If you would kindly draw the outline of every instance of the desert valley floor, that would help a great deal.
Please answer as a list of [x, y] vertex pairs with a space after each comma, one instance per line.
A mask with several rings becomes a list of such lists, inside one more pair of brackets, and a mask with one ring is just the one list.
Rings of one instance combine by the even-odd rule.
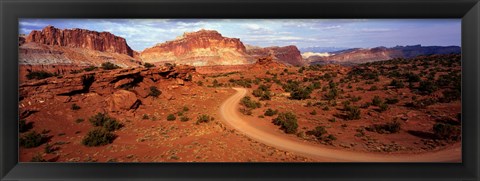
[[[42, 79], [24, 79], [20, 86], [20, 143], [20, 161], [80, 162], [339, 162], [423, 162], [428, 161], [451, 162], [461, 162], [461, 144], [460, 63], [460, 55], [433, 55], [406, 59], [395, 59], [351, 66], [333, 65], [287, 66], [268, 58], [261, 58], [255, 63], [242, 66], [195, 67], [184, 65], [158, 65], [150, 67], [107, 69], [89, 67]], [[111, 131], [106, 134], [108, 144], [93, 146], [86, 140], [87, 134], [100, 126]]]

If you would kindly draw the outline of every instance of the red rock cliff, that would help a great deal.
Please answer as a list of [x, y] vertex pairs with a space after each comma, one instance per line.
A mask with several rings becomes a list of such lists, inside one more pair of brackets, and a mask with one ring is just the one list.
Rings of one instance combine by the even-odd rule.
[[280, 62], [285, 63], [292, 65], [299, 66], [305, 65], [305, 61], [303, 59], [300, 52], [296, 46], [293, 45], [282, 47], [275, 47], [257, 48], [249, 49], [247, 53], [256, 58], [271, 57], [272, 57]]
[[82, 29], [59, 29], [52, 26], [48, 26], [40, 31], [33, 30], [28, 36], [25, 41], [27, 43], [32, 42], [49, 45], [55, 45], [74, 48], [84, 48], [97, 51], [114, 53], [125, 54], [133, 57], [134, 52], [127, 44], [125, 39], [121, 37], [116, 36], [108, 32], [99, 32]]
[[168, 41], [164, 43], [158, 44], [154, 47], [148, 48], [141, 52], [140, 56], [144, 62], [163, 62], [185, 64], [200, 66], [211, 65], [233, 65], [251, 63], [247, 54], [246, 53], [246, 49], [242, 42], [237, 38], [230, 38], [224, 37], [216, 31], [212, 30], [201, 30], [199, 31], [190, 33], [186, 33], [172, 41]]

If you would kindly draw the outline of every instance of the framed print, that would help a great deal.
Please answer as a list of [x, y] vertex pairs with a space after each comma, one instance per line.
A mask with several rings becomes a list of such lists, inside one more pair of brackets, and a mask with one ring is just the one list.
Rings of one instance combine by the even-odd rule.
[[176, 2], [164, 1], [2, 1], [1, 122], [1, 175], [4, 180], [58, 179], [86, 180], [185, 179], [264, 179], [373, 180], [377, 179], [408, 180], [419, 179], [478, 180], [478, 28], [479, 8], [478, 1], [307, 1], [301, 2], [279, 1], [180, 1]]

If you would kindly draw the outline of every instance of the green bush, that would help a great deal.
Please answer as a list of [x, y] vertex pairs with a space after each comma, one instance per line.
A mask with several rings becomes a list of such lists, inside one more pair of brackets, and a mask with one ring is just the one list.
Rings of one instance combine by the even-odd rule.
[[79, 118], [75, 120], [76, 123], [80, 123], [84, 121], [84, 119], [80, 118]]
[[437, 123], [433, 125], [433, 131], [435, 136], [439, 139], [449, 139], [456, 140], [459, 138], [461, 131], [459, 127], [454, 126], [450, 124], [442, 123]]
[[207, 123], [214, 120], [214, 118], [209, 116], [210, 115], [203, 114], [197, 117], [197, 121], [196, 123], [198, 124], [203, 123]]
[[71, 109], [73, 110], [77, 110], [81, 109], [81, 107], [74, 103], [73, 105], [72, 103]]
[[265, 111], [264, 115], [267, 116], [272, 116], [278, 113], [278, 110], [274, 110], [270, 108], [269, 108]]
[[312, 135], [316, 137], [316, 138], [320, 140], [324, 134], [328, 133], [327, 132], [324, 126], [316, 126], [318, 127], [314, 127], [316, 128], [312, 130], [306, 132], [307, 135]]
[[355, 120], [360, 119], [361, 112], [359, 108], [355, 106], [346, 106], [346, 119], [349, 120]]
[[394, 79], [393, 79], [389, 85], [392, 86], [394, 86], [396, 88], [403, 88], [404, 86], [404, 85], [403, 81], [398, 80]]
[[121, 128], [122, 126], [122, 124], [116, 121], [116, 119], [110, 117], [105, 113], [97, 113], [97, 114], [89, 118], [90, 124], [91, 122], [93, 126], [98, 127], [102, 127], [109, 131], [113, 131]]
[[32, 127], [32, 123], [26, 123], [26, 120], [25, 119], [21, 119], [20, 121], [19, 119], [19, 132], [22, 133], [27, 131], [31, 129]]
[[155, 65], [150, 63], [145, 63], [144, 66], [146, 68], [150, 68], [155, 67]]
[[113, 142], [113, 141], [116, 137], [116, 135], [112, 133], [105, 129], [101, 128], [95, 128], [91, 130], [90, 130], [84, 138], [83, 137], [82, 144], [89, 147], [91, 147], [100, 146], [109, 144]]
[[427, 94], [427, 95], [432, 93], [436, 91], [438, 88], [435, 84], [434, 82], [430, 81], [421, 81], [419, 85], [418, 90], [419, 90], [421, 94]]
[[149, 115], [148, 114], [144, 114], [142, 117], [143, 120], [145, 120], [149, 119]]
[[393, 121], [388, 123], [382, 124], [375, 124], [365, 128], [368, 131], [376, 132], [382, 134], [387, 134], [396, 133], [400, 131], [401, 127], [401, 126], [400, 122], [396, 121]]
[[384, 112], [384, 111], [388, 110], [388, 104], [384, 103], [383, 103], [379, 105], [379, 110], [380, 112]]
[[42, 155], [38, 153], [36, 154], [31, 158], [30, 162], [48, 162], [41, 156]]
[[111, 70], [120, 68], [120, 67], [110, 62], [106, 62], [101, 64], [102, 69], [107, 70]]
[[379, 96], [374, 96], [374, 98], [372, 100], [372, 105], [376, 106], [380, 106], [383, 102]]
[[309, 113], [312, 115], [317, 115], [317, 114], [316, 110], [313, 110]]
[[260, 102], [253, 101], [249, 96], [244, 96], [246, 97], [242, 98], [240, 104], [246, 107], [246, 108], [253, 109], [260, 108], [261, 106]]
[[150, 89], [150, 91], [148, 95], [154, 97], [158, 97], [162, 92], [159, 90], [158, 89], [156, 86], [152, 86], [148, 89]]
[[285, 133], [289, 134], [293, 134], [297, 132], [298, 125], [296, 116], [292, 113], [290, 112], [286, 112], [284, 113], [279, 113], [277, 117], [278, 118], [273, 119], [272, 123], [273, 122], [276, 125], [281, 126], [281, 129], [284, 130]]
[[31, 148], [40, 146], [41, 145], [47, 141], [45, 136], [38, 133], [34, 131], [31, 131], [20, 137], [19, 142], [20, 146], [27, 148]]
[[43, 71], [33, 71], [31, 72], [30, 72], [26, 75], [27, 79], [31, 80], [32, 79], [39, 79], [37, 80], [43, 79], [54, 76], [55, 75], [49, 72]]
[[398, 98], [386, 98], [385, 101], [386, 104], [395, 104], [399, 102]]
[[170, 114], [167, 116], [167, 120], [170, 121], [174, 121], [176, 118], [174, 114]]
[[92, 66], [90, 66], [86, 68], [83, 69], [88, 72], [91, 71], [98, 69], [97, 68], [97, 67], [90, 65]]
[[188, 120], [191, 119], [185, 116], [181, 116], [180, 119], [181, 123], [182, 122], [190, 121]]
[[310, 98], [310, 94], [312, 93], [312, 89], [309, 89], [308, 87], [306, 88], [298, 88], [291, 91], [290, 98], [293, 99], [298, 100], [302, 100]]

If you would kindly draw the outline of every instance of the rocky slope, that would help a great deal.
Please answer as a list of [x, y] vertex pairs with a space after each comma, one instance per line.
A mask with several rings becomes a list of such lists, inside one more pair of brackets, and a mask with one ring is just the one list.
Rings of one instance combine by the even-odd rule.
[[189, 33], [184, 33], [182, 36], [178, 37], [174, 40], [165, 42], [146, 49], [140, 53], [141, 61], [152, 63], [172, 63], [192, 65], [196, 66], [217, 65], [232, 65], [247, 64], [251, 63], [251, 59], [246, 52], [246, 49], [242, 42], [237, 38], [230, 38], [224, 37], [216, 31], [210, 30], [200, 30], [200, 31]]
[[427, 46], [416, 45], [412, 46], [398, 46], [390, 48], [383, 47], [379, 47], [368, 49], [357, 48], [353, 49], [344, 50], [335, 52], [330, 52], [335, 55], [327, 56], [311, 56], [306, 60], [312, 64], [326, 64], [330, 63], [345, 64], [354, 64], [386, 60], [394, 58], [411, 58], [422, 55], [443, 54], [449, 54], [453, 53], [457, 54], [461, 52], [461, 48], [457, 46], [448, 46], [444, 47], [438, 46]]

